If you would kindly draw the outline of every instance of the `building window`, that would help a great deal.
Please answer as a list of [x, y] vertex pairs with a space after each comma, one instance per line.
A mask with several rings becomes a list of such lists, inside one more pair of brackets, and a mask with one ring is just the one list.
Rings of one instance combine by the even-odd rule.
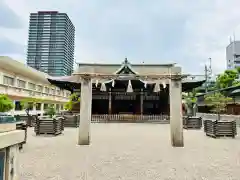
[[52, 89], [52, 93], [54, 96], [55, 92], [55, 89]]
[[15, 104], [15, 111], [19, 111], [23, 109], [22, 108], [20, 101], [16, 101]]
[[9, 85], [13, 86], [14, 84], [14, 78], [8, 76], [4, 76], [3, 79], [3, 84], [8, 85]]
[[43, 88], [41, 85], [37, 85], [37, 91], [42, 92]]
[[48, 108], [48, 104], [44, 104], [44, 110], [46, 110]]
[[49, 93], [49, 88], [47, 87], [45, 87], [45, 93]]
[[33, 105], [35, 105], [31, 102], [28, 103], [29, 110], [33, 110]]
[[36, 103], [36, 110], [41, 110], [41, 103]]
[[36, 89], [36, 85], [32, 83], [28, 83], [28, 88], [32, 90], [35, 90]]
[[59, 104], [56, 104], [56, 109], [58, 112], [60, 107]]
[[26, 86], [26, 82], [22, 80], [18, 79], [17, 81], [18, 87], [23, 88], [27, 87]]

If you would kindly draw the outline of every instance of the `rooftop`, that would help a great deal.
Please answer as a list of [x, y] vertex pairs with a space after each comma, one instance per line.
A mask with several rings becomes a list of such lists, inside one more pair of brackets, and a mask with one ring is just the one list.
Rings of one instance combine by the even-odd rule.
[[48, 84], [49, 83], [47, 79], [49, 76], [49, 75], [43, 72], [37, 70], [33, 68], [11, 58], [6, 56], [0, 56], [0, 62], [1, 66], [0, 68], [7, 71], [20, 75], [24, 77], [29, 77], [29, 79], [31, 79], [44, 83]]

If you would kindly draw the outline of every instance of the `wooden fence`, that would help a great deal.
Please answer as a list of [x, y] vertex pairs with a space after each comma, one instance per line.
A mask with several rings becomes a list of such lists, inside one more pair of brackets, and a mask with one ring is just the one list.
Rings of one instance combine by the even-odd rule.
[[92, 123], [109, 123], [113, 122], [136, 123], [156, 123], [167, 124], [171, 121], [169, 121], [169, 116], [167, 115], [140, 115], [122, 114], [105, 114], [101, 115], [92, 115]]

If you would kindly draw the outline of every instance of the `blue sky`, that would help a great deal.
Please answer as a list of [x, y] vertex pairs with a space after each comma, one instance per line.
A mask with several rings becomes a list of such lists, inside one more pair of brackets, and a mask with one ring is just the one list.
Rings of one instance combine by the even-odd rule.
[[225, 69], [225, 48], [229, 42], [229, 37], [235, 32], [236, 40], [240, 35], [240, 1], [236, 0], [200, 0], [198, 1], [186, 0], [99, 0], [0, 0], [0, 55], [7, 55], [25, 63], [26, 58], [29, 12], [36, 12], [39, 10], [56, 10], [67, 13], [74, 24], [76, 28], [76, 37], [75, 58], [77, 62], [121, 63], [127, 55], [130, 62], [135, 63], [164, 63], [175, 62], [182, 66], [184, 72], [192, 73], [196, 74], [203, 73], [204, 64], [210, 56], [213, 61], [213, 69], [216, 74]]

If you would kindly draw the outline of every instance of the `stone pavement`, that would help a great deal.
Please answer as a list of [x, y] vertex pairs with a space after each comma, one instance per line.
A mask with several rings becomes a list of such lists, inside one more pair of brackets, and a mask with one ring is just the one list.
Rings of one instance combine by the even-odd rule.
[[92, 137], [90, 146], [77, 146], [77, 128], [69, 128], [65, 129], [64, 134], [56, 137], [36, 137], [32, 129], [29, 130], [27, 143], [20, 154], [20, 180], [195, 180], [240, 180], [240, 137], [233, 139], [224, 138], [222, 139], [214, 139], [206, 137], [203, 130], [184, 130], [185, 144], [185, 148], [173, 148], [170, 144], [170, 130], [169, 125], [155, 124], [119, 124], [91, 124]]

